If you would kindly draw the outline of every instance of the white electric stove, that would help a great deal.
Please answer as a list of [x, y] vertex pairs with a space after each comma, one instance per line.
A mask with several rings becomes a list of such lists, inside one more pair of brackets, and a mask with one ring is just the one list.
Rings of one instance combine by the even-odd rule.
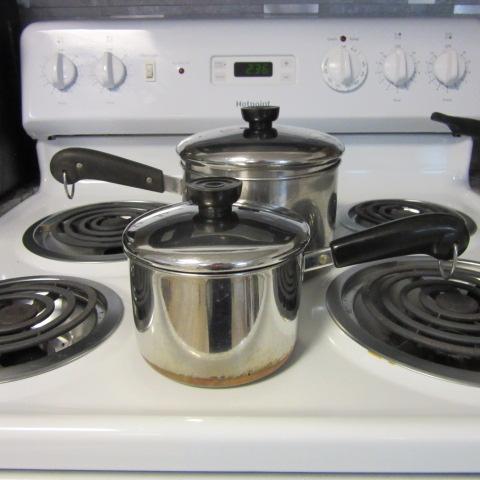
[[[480, 473], [480, 382], [451, 379], [392, 360], [354, 340], [328, 312], [326, 295], [330, 283], [349, 269], [327, 271], [306, 279], [302, 300], [298, 341], [292, 359], [275, 375], [245, 387], [216, 390], [193, 388], [165, 378], [148, 366], [137, 350], [129, 287], [128, 263], [119, 256], [91, 261], [54, 258], [31, 251], [22, 240], [26, 231], [42, 219], [68, 209], [106, 202], [175, 202], [181, 199], [173, 194], [159, 194], [93, 181], [79, 182], [73, 199], [68, 201], [62, 185], [49, 174], [49, 161], [55, 152], [68, 146], [94, 148], [164, 169], [166, 173], [180, 177], [182, 172], [174, 146], [190, 132], [240, 122], [239, 107], [250, 104], [280, 105], [280, 123], [314, 127], [338, 135], [347, 147], [339, 172], [337, 234], [352, 231], [348, 211], [358, 202], [379, 199], [422, 200], [460, 211], [475, 224], [480, 225], [480, 197], [469, 188], [468, 175], [472, 143], [468, 137], [452, 138], [446, 127], [428, 119], [433, 110], [466, 117], [477, 116], [480, 103], [480, 24], [472, 19], [336, 20], [281, 19], [276, 20], [174, 21], [170, 20], [33, 24], [26, 29], [22, 40], [23, 121], [26, 130], [37, 141], [42, 180], [38, 192], [0, 218], [0, 273], [2, 281], [27, 276], [69, 276], [107, 287], [122, 300], [114, 327], [84, 355], [77, 354], [32, 376], [4, 363], [0, 375], [0, 478], [33, 478], [42, 471], [68, 478], [72, 470], [88, 478], [109, 470], [140, 478], [148, 472], [228, 472], [313, 473]], [[480, 262], [480, 237], [473, 227], [470, 245], [461, 258]], [[250, 64], [250, 75], [234, 77], [234, 63]], [[469, 306], [462, 314], [476, 316], [478, 303]]]

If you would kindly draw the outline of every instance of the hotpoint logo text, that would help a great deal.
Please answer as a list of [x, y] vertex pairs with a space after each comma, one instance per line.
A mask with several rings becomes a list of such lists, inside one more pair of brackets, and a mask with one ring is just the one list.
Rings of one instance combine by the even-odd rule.
[[258, 101], [242, 100], [237, 100], [236, 103], [236, 107], [238, 108], [247, 107], [266, 106], [270, 106], [271, 101], [261, 101], [263, 100]]

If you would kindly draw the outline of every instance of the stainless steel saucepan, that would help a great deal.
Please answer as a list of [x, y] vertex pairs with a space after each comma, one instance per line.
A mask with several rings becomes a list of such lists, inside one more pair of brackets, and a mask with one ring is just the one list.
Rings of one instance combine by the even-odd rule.
[[185, 183], [195, 178], [215, 176], [227, 176], [240, 179], [244, 182], [240, 201], [260, 203], [292, 210], [301, 216], [310, 226], [311, 235], [307, 251], [316, 251], [326, 247], [333, 237], [337, 202], [336, 189], [338, 168], [344, 148], [340, 140], [321, 132], [303, 128], [273, 125], [279, 114], [279, 107], [248, 107], [242, 109], [242, 115], [248, 125], [233, 126], [199, 133], [183, 140], [177, 148], [185, 174], [182, 180], [165, 175], [160, 170], [102, 152], [81, 148], [67, 148], [55, 154], [51, 163], [51, 171], [54, 177], [68, 188], [83, 179], [96, 179], [159, 192], [167, 191], [179, 193], [186, 199]]
[[297, 320], [304, 272], [329, 262], [324, 258], [332, 258], [337, 267], [405, 254], [423, 253], [446, 261], [466, 249], [470, 235], [462, 218], [449, 214], [424, 214], [387, 223], [331, 242], [329, 247], [318, 253], [318, 259], [305, 266], [304, 252], [310, 238], [310, 226], [293, 212], [285, 215], [258, 205], [235, 204], [241, 193], [241, 182], [231, 178], [201, 178], [187, 184], [187, 193], [190, 201], [151, 211], [135, 219], [124, 232], [123, 245], [130, 262], [132, 300], [139, 347], [144, 358], [156, 369], [171, 378], [188, 384], [207, 387], [227, 387], [248, 383], [272, 373], [286, 361], [294, 348], [297, 334]]

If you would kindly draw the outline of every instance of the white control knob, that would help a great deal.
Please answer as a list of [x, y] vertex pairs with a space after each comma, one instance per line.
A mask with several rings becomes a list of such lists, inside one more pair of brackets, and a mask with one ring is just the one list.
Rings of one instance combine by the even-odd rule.
[[322, 63], [322, 70], [325, 81], [330, 87], [338, 91], [351, 91], [357, 88], [362, 84], [366, 77], [368, 69], [367, 63], [363, 55], [354, 48], [343, 46], [339, 46], [328, 52]]
[[96, 69], [96, 76], [101, 85], [110, 90], [115, 89], [124, 82], [126, 75], [126, 68], [120, 59], [110, 52], [105, 52], [101, 59], [98, 63]]
[[435, 76], [439, 82], [448, 87], [451, 87], [461, 81], [465, 74], [465, 60], [452, 48], [448, 48], [437, 57], [433, 66], [433, 71]]
[[64, 90], [71, 86], [75, 82], [77, 75], [77, 69], [74, 63], [62, 53], [58, 53], [49, 63], [48, 67], [48, 75], [50, 83], [58, 90]]
[[415, 66], [413, 61], [409, 55], [400, 47], [396, 47], [394, 51], [389, 54], [385, 59], [383, 66], [383, 71], [385, 76], [389, 82], [398, 87], [405, 87], [409, 81], [413, 76], [415, 72]]

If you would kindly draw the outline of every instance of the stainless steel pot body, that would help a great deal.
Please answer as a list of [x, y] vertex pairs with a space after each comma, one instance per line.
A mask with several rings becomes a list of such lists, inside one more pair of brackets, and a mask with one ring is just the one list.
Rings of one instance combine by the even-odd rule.
[[302, 255], [299, 254], [276, 266], [240, 273], [212, 274], [189, 274], [159, 269], [130, 257], [131, 289], [134, 315], [139, 349], [144, 358], [158, 371], [178, 381], [192, 385], [211, 387], [226, 387], [249, 383], [272, 373], [286, 361], [294, 348], [297, 332], [297, 320], [302, 278]]
[[301, 172], [290, 169], [272, 171], [259, 169], [231, 169], [217, 168], [194, 162], [182, 163], [185, 173], [186, 182], [202, 177], [224, 176], [236, 178], [242, 181], [242, 189], [240, 202], [265, 204], [271, 207], [281, 207], [294, 211], [307, 222], [310, 228], [310, 240], [305, 252], [314, 252], [326, 248], [332, 240], [336, 217], [337, 199], [337, 177], [340, 158], [330, 168], [306, 170]]

